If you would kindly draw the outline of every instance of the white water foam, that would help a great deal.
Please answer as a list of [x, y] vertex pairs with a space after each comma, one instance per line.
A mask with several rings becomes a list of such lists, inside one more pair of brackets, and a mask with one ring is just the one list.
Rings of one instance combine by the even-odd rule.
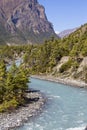
[[51, 95], [51, 97], [56, 98], [60, 98], [60, 96], [57, 96]]
[[73, 128], [69, 128], [65, 130], [85, 130], [86, 127], [77, 127]]
[[59, 100], [60, 96], [56, 96], [50, 95], [51, 96], [47, 99], [52, 99], [56, 98], [57, 99], [58, 98]]

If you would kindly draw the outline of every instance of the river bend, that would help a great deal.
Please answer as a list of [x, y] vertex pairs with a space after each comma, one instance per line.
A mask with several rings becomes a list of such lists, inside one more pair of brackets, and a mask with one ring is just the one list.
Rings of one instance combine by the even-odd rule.
[[87, 124], [87, 89], [81, 88], [77, 88], [68, 86], [61, 84], [56, 83], [42, 80], [31, 78], [31, 82], [29, 85], [30, 87], [34, 89], [39, 90], [44, 93], [45, 93], [48, 98], [48, 101], [46, 106], [42, 113], [37, 117], [33, 119], [30, 120], [21, 127], [15, 130], [83, 130]]

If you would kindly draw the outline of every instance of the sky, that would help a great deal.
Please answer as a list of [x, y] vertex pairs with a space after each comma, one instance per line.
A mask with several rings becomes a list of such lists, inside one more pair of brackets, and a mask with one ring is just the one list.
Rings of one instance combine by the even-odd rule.
[[38, 0], [39, 3], [45, 7], [45, 12], [48, 19], [53, 25], [55, 31], [60, 32], [67, 29], [70, 29], [81, 26], [82, 25], [85, 23], [87, 23], [87, 0]]

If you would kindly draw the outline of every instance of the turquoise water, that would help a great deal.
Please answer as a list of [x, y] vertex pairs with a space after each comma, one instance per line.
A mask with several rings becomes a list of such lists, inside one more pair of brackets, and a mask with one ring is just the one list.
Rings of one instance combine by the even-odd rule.
[[87, 124], [87, 90], [82, 88], [77, 88], [64, 85], [52, 82], [40, 80], [38, 79], [31, 78], [31, 82], [29, 86], [32, 88], [39, 90], [44, 93], [45, 93], [48, 98], [48, 101], [46, 106], [42, 113], [37, 117], [33, 119], [32, 119], [26, 123], [25, 123], [23, 127], [16, 129], [19, 130], [83, 130]]
[[[19, 59], [15, 61], [15, 63], [17, 66], [18, 68], [22, 62], [22, 59]], [[11, 63], [12, 65], [14, 61], [12, 62], [8, 65], [7, 66], [7, 70], [9, 70], [11, 66]]]

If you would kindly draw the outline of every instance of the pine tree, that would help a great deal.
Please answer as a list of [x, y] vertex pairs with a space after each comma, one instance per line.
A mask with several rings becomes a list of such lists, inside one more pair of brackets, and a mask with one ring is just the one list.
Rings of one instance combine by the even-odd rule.
[[0, 104], [3, 100], [5, 90], [6, 92], [5, 86], [6, 74], [7, 76], [6, 67], [4, 61], [2, 61], [4, 60], [0, 61]]

